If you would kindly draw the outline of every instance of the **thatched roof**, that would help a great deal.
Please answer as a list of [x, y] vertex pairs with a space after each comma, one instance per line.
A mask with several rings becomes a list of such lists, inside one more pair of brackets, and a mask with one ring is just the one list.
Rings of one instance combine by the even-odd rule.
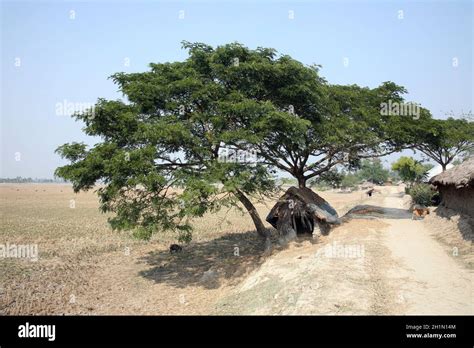
[[442, 173], [437, 175], [430, 179], [430, 183], [436, 186], [453, 185], [457, 188], [466, 187], [474, 187], [474, 157], [471, 157], [463, 162], [463, 163], [452, 168]]
[[[306, 215], [313, 216], [322, 221], [332, 224], [336, 224], [340, 223], [337, 211], [325, 200], [320, 196], [308, 188], [302, 188], [290, 187], [274, 206], [269, 213], [266, 219], [271, 225], [278, 229], [278, 221], [280, 217], [289, 216], [286, 212], [290, 212], [290, 215]], [[288, 205], [291, 200], [292, 202], [292, 206]]]

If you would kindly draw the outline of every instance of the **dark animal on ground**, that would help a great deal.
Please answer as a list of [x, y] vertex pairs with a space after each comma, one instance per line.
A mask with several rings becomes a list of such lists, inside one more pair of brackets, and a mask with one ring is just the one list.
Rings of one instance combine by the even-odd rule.
[[182, 247], [180, 245], [176, 244], [173, 244], [169, 246], [170, 253], [175, 253], [180, 252], [182, 251]]

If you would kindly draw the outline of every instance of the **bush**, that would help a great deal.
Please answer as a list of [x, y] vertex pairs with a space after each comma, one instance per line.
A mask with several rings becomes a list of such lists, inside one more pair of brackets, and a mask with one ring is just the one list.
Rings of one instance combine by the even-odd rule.
[[352, 174], [346, 174], [342, 180], [341, 185], [342, 188], [352, 188], [358, 185], [360, 181], [359, 179], [356, 175]]
[[430, 206], [434, 198], [437, 193], [432, 188], [429, 184], [419, 183], [421, 184], [416, 184], [410, 188], [409, 193], [414, 203], [417, 204], [424, 206]]

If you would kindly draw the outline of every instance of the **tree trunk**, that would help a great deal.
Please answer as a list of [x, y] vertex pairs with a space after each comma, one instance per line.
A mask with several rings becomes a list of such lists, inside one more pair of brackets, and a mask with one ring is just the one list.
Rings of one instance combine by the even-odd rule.
[[299, 188], [305, 188], [306, 186], [306, 178], [303, 176], [299, 176], [297, 177], [298, 183]]
[[445, 170], [446, 172], [447, 164], [445, 163], [441, 163], [443, 173]]
[[258, 234], [262, 237], [266, 239], [269, 238], [269, 233], [265, 227], [258, 213], [258, 212], [252, 202], [246, 197], [244, 193], [239, 190], [236, 190], [235, 195], [244, 206], [246, 208], [252, 219], [256, 228]]

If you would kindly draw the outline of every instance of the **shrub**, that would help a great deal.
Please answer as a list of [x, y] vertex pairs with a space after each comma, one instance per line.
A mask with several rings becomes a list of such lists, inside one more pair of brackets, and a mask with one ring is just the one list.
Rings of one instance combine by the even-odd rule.
[[345, 175], [343, 179], [342, 178], [341, 187], [344, 188], [352, 188], [356, 186], [360, 181], [358, 177], [356, 175], [352, 174], [348, 173], [350, 174]]
[[430, 206], [435, 195], [436, 195], [436, 191], [432, 189], [432, 188], [429, 184], [421, 183], [420, 184], [416, 184], [410, 188], [409, 193], [414, 203], [417, 204], [425, 206]]

